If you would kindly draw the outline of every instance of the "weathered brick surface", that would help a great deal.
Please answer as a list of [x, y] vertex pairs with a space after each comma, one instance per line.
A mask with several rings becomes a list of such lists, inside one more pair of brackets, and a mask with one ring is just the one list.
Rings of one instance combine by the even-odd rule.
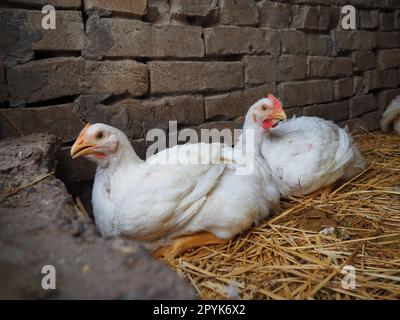
[[313, 81], [297, 82], [289, 82], [283, 83], [278, 86], [278, 91], [280, 96], [284, 101], [285, 105], [288, 107], [301, 106], [332, 101], [333, 99], [333, 84], [331, 80], [311, 80]]
[[377, 104], [377, 100], [373, 94], [368, 94], [370, 95], [357, 96], [350, 99], [349, 112], [350, 118], [353, 118], [358, 116], [375, 110], [378, 108]]
[[296, 29], [305, 30], [309, 29], [310, 30], [317, 30], [319, 25], [318, 20], [319, 20], [318, 13], [318, 9], [317, 7], [305, 6], [294, 6], [292, 12], [293, 16], [292, 18], [291, 27]]
[[2, 60], [0, 60], [0, 103], [2, 103], [7, 102], [9, 98], [8, 93], [5, 76], [5, 69], [4, 64]]
[[349, 101], [339, 101], [341, 102], [336, 102], [324, 104], [309, 106], [304, 108], [304, 116], [315, 116], [334, 121], [346, 120], [349, 116]]
[[162, 93], [189, 92], [193, 91], [197, 92], [206, 91], [219, 91], [237, 89], [243, 87], [243, 64], [240, 62], [151, 62], [149, 65], [150, 69], [151, 89], [152, 93]]
[[81, 0], [50, 0], [52, 1], [46, 0], [6, 0], [4, 1], [12, 5], [21, 4], [38, 7], [38, 8], [50, 4], [56, 8], [71, 9], [79, 9], [81, 6]]
[[159, 57], [196, 58], [204, 56], [204, 51], [202, 37], [202, 31], [200, 27], [186, 26], [159, 26], [146, 23], [140, 21], [115, 18], [116, 19], [105, 18], [99, 19], [95, 16], [88, 20], [86, 30], [87, 39], [85, 47], [85, 55], [91, 58], [114, 57], [150, 57], [157, 58]]
[[287, 28], [290, 26], [291, 16], [291, 6], [284, 3], [267, 1], [265, 0], [259, 3], [260, 15], [260, 24], [267, 27], [280, 29], [283, 28]]
[[147, 66], [144, 64], [129, 60], [123, 60], [121, 61], [85, 61], [84, 80], [85, 78], [85, 92], [92, 93], [108, 93], [118, 95], [128, 92], [133, 96], [137, 96], [146, 95], [148, 88], [148, 77]]
[[244, 57], [243, 61], [245, 65], [245, 78], [246, 84], [259, 84], [277, 81], [281, 81], [300, 80], [305, 78], [307, 73], [307, 61], [306, 56], [282, 55], [278, 58], [273, 57], [268, 55], [269, 56], [248, 56]]
[[309, 56], [308, 59], [308, 75], [312, 77], [318, 77], [322, 78], [329, 77], [340, 77], [349, 76], [353, 74], [353, 69], [352, 60], [349, 58], [337, 58], [321, 57], [317, 57]]
[[369, 70], [375, 68], [376, 64], [376, 59], [375, 54], [373, 51], [363, 50], [361, 51], [356, 51], [352, 53], [352, 57], [354, 65], [354, 70], [357, 71], [362, 71]]
[[291, 27], [296, 29], [303, 30], [328, 30], [331, 26], [336, 24], [339, 16], [339, 10], [331, 8], [319, 6], [320, 7], [310, 6], [292, 6], [292, 14]]
[[[1, 136], [5, 137], [10, 136], [18, 136], [22, 133], [26, 135], [37, 132], [43, 132], [55, 135], [61, 137], [63, 142], [69, 142], [75, 140], [81, 130], [83, 125], [77, 113], [75, 104], [65, 104], [63, 105], [48, 106], [39, 108], [6, 108], [0, 109], [1, 114], [0, 118]], [[11, 122], [13, 126], [10, 125]]]
[[390, 31], [394, 30], [395, 26], [395, 15], [392, 13], [380, 13], [380, 29], [383, 31]]
[[400, 29], [400, 10], [397, 10], [395, 13], [395, 24], [394, 28], [396, 29]]
[[236, 1], [228, 0], [221, 0], [220, 3], [221, 7], [220, 12], [220, 23], [227, 25], [256, 25], [258, 22], [258, 10], [256, 4], [254, 0], [234, 0]]
[[383, 69], [387, 69], [396, 68], [400, 67], [400, 49], [395, 49], [391, 50], [383, 50], [379, 51], [377, 56], [378, 68]]
[[86, 11], [95, 10], [99, 10], [107, 12], [113, 12], [129, 14], [135, 15], [142, 16], [147, 13], [147, 0], [120, 0], [116, 1], [102, 0], [84, 0], [84, 7]]
[[378, 34], [377, 35], [377, 44], [378, 48], [399, 48], [400, 46], [400, 32], [383, 32]]
[[374, 70], [370, 71], [366, 71], [364, 74], [364, 82], [365, 92], [369, 92], [372, 90], [386, 88], [394, 88], [398, 86], [399, 80], [398, 82], [399, 75], [398, 70]]
[[266, 29], [265, 31], [266, 45], [266, 53], [270, 54], [273, 56], [279, 56], [281, 52], [281, 48], [282, 38], [281, 34], [278, 30], [270, 29]]
[[354, 76], [353, 79], [353, 95], [361, 95], [365, 93], [365, 85], [364, 78], [361, 76]]
[[206, 54], [211, 56], [220, 55], [231, 55], [249, 53], [258, 53], [269, 52], [274, 49], [267, 46], [266, 37], [266, 31], [262, 29], [247, 27], [213, 27], [204, 29], [204, 38]]
[[209, 15], [212, 8], [212, 0], [206, 0], [202, 1], [194, 0], [170, 0], [170, 7], [173, 14], [181, 16], [190, 17], [205, 17]]
[[55, 98], [80, 94], [82, 91], [82, 86], [84, 70], [84, 60], [80, 58], [51, 58], [32, 62], [14, 67], [7, 72], [7, 79], [10, 96], [10, 105], [15, 106], [23, 104], [53, 99]]
[[359, 10], [359, 24], [361, 29], [365, 29], [368, 30], [377, 28], [379, 26], [380, 20], [379, 11], [377, 10], [369, 10], [371, 11], [363, 10]]
[[277, 59], [276, 70], [276, 81], [282, 81], [301, 80], [306, 78], [307, 72], [307, 60], [306, 56], [286, 55], [282, 55]]
[[254, 85], [258, 84], [262, 84], [266, 82], [272, 82], [276, 80], [276, 71], [275, 66], [276, 68], [277, 59], [271, 56], [246, 56], [243, 60], [245, 67], [245, 80], [246, 84]]
[[[81, 125], [80, 121], [104, 122], [123, 129], [144, 155], [146, 144], [143, 138], [149, 129], [158, 128], [168, 132], [168, 121], [177, 119], [181, 126], [189, 126], [199, 130], [206, 127], [231, 128], [239, 127], [249, 106], [269, 93], [277, 94], [283, 101], [289, 115], [314, 115], [360, 127], [374, 128], [379, 122], [379, 115], [395, 95], [400, 93], [400, 2], [396, 0], [172, 0], [107, 1], [103, 0], [53, 0], [57, 9], [57, 30], [42, 30], [40, 6], [48, 3], [42, 0], [9, 0], [0, 10], [0, 105], [5, 110], [13, 123], [30, 132], [29, 118], [44, 117], [36, 122], [69, 141], [71, 135], [67, 129], [56, 129], [50, 118], [59, 119], [64, 112], [70, 129]], [[357, 30], [342, 30], [340, 26], [340, 7], [347, 4], [353, 4], [357, 10]], [[17, 131], [3, 116], [0, 131], [12, 135]], [[78, 170], [73, 179], [80, 179]]]
[[347, 98], [353, 95], [353, 78], [345, 78], [334, 81], [334, 96], [335, 100], [341, 100], [345, 98]]
[[377, 119], [381, 118], [379, 112], [375, 111], [370, 113], [365, 114], [361, 117], [362, 127], [367, 130], [371, 131], [379, 129], [380, 125], [380, 123]]
[[227, 119], [232, 119], [242, 116], [244, 107], [243, 92], [241, 91], [236, 91], [231, 93], [211, 96], [205, 97], [205, 116], [207, 120], [214, 117], [222, 116]]
[[281, 32], [282, 36], [282, 52], [284, 53], [309, 55], [324, 56], [329, 56], [331, 52], [331, 47], [332, 45], [330, 37], [326, 35], [308, 34], [301, 31], [295, 30], [285, 30]]
[[7, 64], [13, 65], [16, 62], [20, 63], [30, 61], [33, 57], [33, 51], [53, 50], [54, 51], [79, 51], [83, 48], [84, 42], [83, 22], [81, 13], [76, 11], [57, 11], [56, 22], [56, 30], [50, 30], [43, 29], [41, 23], [44, 16], [41, 11], [35, 10], [9, 9], [0, 9], [0, 28], [2, 31], [0, 34], [0, 56], [5, 56]]
[[343, 31], [333, 31], [332, 36], [334, 40], [334, 47], [337, 52], [341, 52], [351, 50], [368, 50], [372, 49], [376, 47], [376, 34], [373, 32], [355, 30], [353, 31]]

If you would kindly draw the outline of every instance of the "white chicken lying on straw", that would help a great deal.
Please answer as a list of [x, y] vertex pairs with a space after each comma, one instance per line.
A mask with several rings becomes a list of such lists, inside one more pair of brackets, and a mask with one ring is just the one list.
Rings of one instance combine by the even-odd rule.
[[385, 111], [382, 116], [381, 123], [381, 129], [383, 133], [386, 133], [390, 131], [393, 126], [394, 133], [395, 131], [399, 136], [400, 134], [400, 95], [393, 99], [392, 101], [389, 105], [387, 109]]
[[[93, 211], [97, 227], [103, 236], [126, 236], [142, 242], [152, 249], [168, 245], [158, 250], [156, 254], [171, 258], [188, 250], [202, 245], [223, 243], [279, 209], [279, 192], [268, 168], [260, 157], [244, 156], [242, 151], [234, 149], [222, 144], [188, 144], [165, 150], [145, 161], [139, 158], [124, 133], [117, 129], [107, 125], [98, 123], [85, 127], [72, 147], [71, 154], [73, 158], [82, 156], [96, 163], [97, 167], [92, 194]], [[250, 162], [254, 160], [254, 169], [245, 174], [239, 174]], [[192, 159], [186, 164], [177, 163], [175, 155], [186, 161], [189, 153]]]
[[[276, 113], [283, 109], [281, 102], [271, 94], [268, 97], [260, 100], [250, 107], [246, 116], [243, 129], [258, 129], [261, 123], [256, 119], [262, 116], [264, 120], [261, 125], [264, 130], [264, 137], [258, 147], [260, 153], [271, 169], [272, 174], [278, 184], [281, 194], [285, 196], [294, 195], [306, 195], [315, 192], [321, 193], [324, 198], [331, 190], [331, 185], [340, 179], [347, 180], [352, 178], [364, 170], [365, 164], [363, 157], [355, 145], [349, 132], [333, 123], [317, 117], [297, 117], [277, 124], [280, 118], [271, 117], [271, 114]], [[239, 138], [237, 145], [243, 143], [244, 138]]]

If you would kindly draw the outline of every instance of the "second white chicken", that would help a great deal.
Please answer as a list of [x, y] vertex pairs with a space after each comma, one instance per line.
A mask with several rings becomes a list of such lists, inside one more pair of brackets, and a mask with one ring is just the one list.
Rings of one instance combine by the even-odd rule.
[[332, 184], [339, 180], [347, 180], [352, 178], [363, 171], [365, 167], [365, 162], [347, 129], [341, 128], [332, 122], [316, 117], [300, 117], [287, 120], [276, 125], [279, 119], [275, 119], [272, 115], [283, 108], [281, 102], [271, 94], [268, 97], [260, 100], [250, 107], [246, 116], [243, 129], [256, 129], [260, 127], [264, 128], [264, 138], [259, 146], [259, 151], [271, 170], [272, 174], [278, 183], [282, 195], [286, 196], [293, 195], [306, 195], [318, 191], [325, 197], [330, 191]]

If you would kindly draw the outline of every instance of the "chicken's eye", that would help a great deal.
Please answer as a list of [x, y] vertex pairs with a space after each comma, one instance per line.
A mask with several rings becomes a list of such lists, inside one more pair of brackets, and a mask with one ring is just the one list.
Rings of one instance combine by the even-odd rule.
[[267, 109], [268, 108], [264, 105], [262, 105], [261, 108], [262, 111], [266, 111]]
[[96, 133], [96, 138], [95, 136], [96, 140], [102, 140], [104, 137], [104, 133], [101, 131], [100, 131]]

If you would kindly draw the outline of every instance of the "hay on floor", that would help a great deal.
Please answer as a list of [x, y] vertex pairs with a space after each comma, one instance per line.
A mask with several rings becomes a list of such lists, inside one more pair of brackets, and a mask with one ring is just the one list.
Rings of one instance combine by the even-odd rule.
[[[327, 199], [303, 197], [282, 202], [282, 212], [225, 245], [202, 247], [175, 259], [173, 268], [191, 282], [201, 298], [208, 299], [238, 298], [245, 299], [400, 299], [400, 136], [367, 133], [356, 138], [357, 143], [369, 163], [366, 171], [358, 177], [334, 190]], [[351, 282], [354, 273], [347, 274], [343, 269], [344, 265], [355, 271], [355, 283]], [[353, 289], [345, 284], [356, 285]]]

